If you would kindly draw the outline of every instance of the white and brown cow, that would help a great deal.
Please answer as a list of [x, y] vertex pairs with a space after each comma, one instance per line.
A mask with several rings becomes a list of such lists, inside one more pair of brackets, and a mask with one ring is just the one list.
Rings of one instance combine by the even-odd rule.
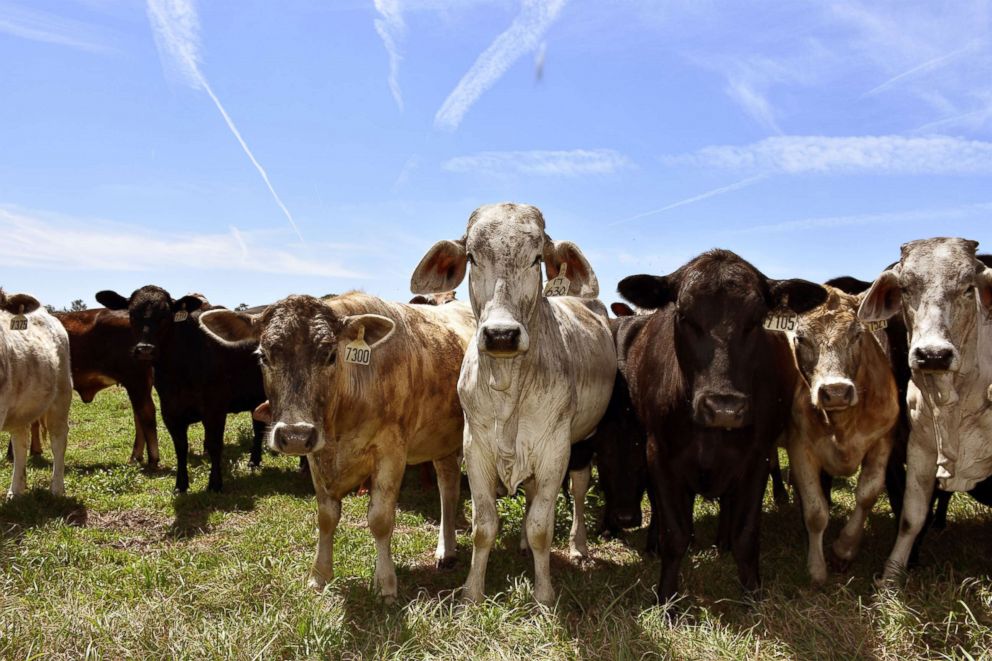
[[7, 295], [0, 289], [0, 430], [11, 432], [14, 458], [12, 482], [8, 492], [8, 498], [22, 493], [26, 487], [26, 458], [30, 441], [30, 429], [33, 422], [41, 419], [50, 434], [53, 457], [52, 494], [64, 495], [64, 462], [72, 389], [68, 335], [62, 324], [46, 311], [35, 298], [26, 294]]
[[914, 541], [925, 523], [936, 476], [938, 487], [946, 491], [967, 491], [992, 474], [992, 388], [992, 270], [976, 258], [977, 242], [958, 238], [935, 238], [903, 244], [900, 261], [877, 278], [861, 304], [858, 316], [864, 321], [885, 320], [901, 312], [907, 328], [909, 345], [908, 360], [913, 375], [906, 395], [911, 425], [907, 451], [907, 479], [898, 537], [884, 568], [883, 581], [895, 580], [905, 571]]
[[439, 567], [453, 566], [455, 559], [455, 512], [458, 502], [463, 416], [455, 389], [465, 349], [475, 332], [475, 321], [469, 307], [462, 303], [434, 306], [390, 303], [358, 291], [324, 301], [308, 296], [291, 296], [270, 306], [257, 316], [220, 309], [202, 314], [200, 324], [221, 343], [257, 346], [271, 412], [270, 449], [293, 455], [307, 455], [317, 497], [319, 533], [316, 556], [310, 575], [311, 586], [320, 589], [333, 575], [333, 538], [341, 513], [341, 499], [371, 476], [368, 522], [377, 547], [375, 577], [378, 590], [388, 602], [397, 597], [397, 581], [390, 549], [397, 499], [406, 465], [434, 461], [441, 498], [441, 528], [435, 557]]
[[[470, 264], [469, 287], [471, 305], [480, 325], [467, 351], [457, 387], [466, 419], [464, 450], [473, 503], [473, 557], [463, 596], [474, 601], [483, 596], [487, 560], [498, 530], [496, 499], [500, 483], [512, 494], [522, 483], [527, 495], [525, 534], [535, 562], [535, 598], [544, 604], [555, 599], [549, 571], [556, 496], [567, 469], [571, 444], [591, 436], [607, 408], [616, 373], [616, 356], [604, 306], [597, 299], [598, 283], [592, 268], [577, 246], [568, 241], [553, 241], [546, 235], [542, 213], [533, 206], [508, 203], [480, 207], [470, 216], [465, 236], [456, 241], [440, 241], [429, 250], [412, 275], [411, 290], [418, 295], [457, 288]], [[588, 467], [571, 473], [575, 510], [570, 543], [572, 557], [587, 556], [583, 502], [590, 475]], [[542, 291], [542, 262], [550, 279], [564, 277], [548, 284], [567, 296], [546, 297]]]
[[821, 487], [821, 473], [832, 477], [849, 476], [861, 469], [857, 484], [855, 508], [832, 548], [835, 564], [845, 567], [857, 553], [863, 536], [865, 520], [885, 485], [885, 472], [893, 442], [892, 431], [899, 414], [897, 387], [887, 355], [879, 338], [856, 318], [861, 298], [826, 286], [828, 297], [823, 305], [799, 316], [793, 338], [793, 352], [801, 376], [796, 385], [786, 439], [792, 478], [800, 496], [808, 539], [808, 567], [813, 584], [822, 584], [828, 576], [823, 547], [823, 535], [829, 519], [829, 502]]

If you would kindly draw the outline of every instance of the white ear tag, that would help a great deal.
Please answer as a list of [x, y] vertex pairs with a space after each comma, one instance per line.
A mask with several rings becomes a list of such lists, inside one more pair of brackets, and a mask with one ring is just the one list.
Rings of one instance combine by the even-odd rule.
[[796, 329], [798, 318], [798, 314], [787, 309], [785, 310], [779, 310], [771, 312], [765, 319], [762, 326], [767, 330], [775, 332], [790, 332]]
[[27, 330], [28, 322], [23, 312], [23, 306], [21, 306], [19, 313], [11, 318], [10, 329], [14, 331], [23, 331]]
[[548, 281], [544, 289], [544, 296], [547, 297], [568, 295], [570, 280], [566, 277], [567, 263], [562, 263], [558, 276]]
[[182, 322], [187, 320], [189, 316], [188, 312], [184, 310], [179, 310], [174, 313], [174, 322], [179, 323], [177, 322]]
[[870, 332], [875, 332], [886, 329], [888, 325], [887, 319], [878, 321], [862, 322], [864, 328]]
[[369, 366], [371, 357], [371, 349], [364, 339], [365, 330], [363, 325], [359, 325], [356, 339], [345, 346], [345, 362], [350, 363]]

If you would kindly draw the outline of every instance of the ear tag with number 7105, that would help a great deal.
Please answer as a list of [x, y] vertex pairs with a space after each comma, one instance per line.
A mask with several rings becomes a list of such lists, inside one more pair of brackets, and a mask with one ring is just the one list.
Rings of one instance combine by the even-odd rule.
[[544, 296], [547, 297], [568, 295], [570, 280], [566, 277], [567, 267], [567, 263], [562, 263], [559, 273], [556, 277], [547, 282], [544, 291]]
[[365, 330], [363, 325], [358, 325], [357, 338], [345, 346], [345, 362], [350, 363], [369, 366], [371, 357], [371, 349], [364, 339]]
[[765, 319], [762, 326], [767, 330], [775, 332], [790, 332], [796, 329], [799, 314], [787, 309], [772, 311]]

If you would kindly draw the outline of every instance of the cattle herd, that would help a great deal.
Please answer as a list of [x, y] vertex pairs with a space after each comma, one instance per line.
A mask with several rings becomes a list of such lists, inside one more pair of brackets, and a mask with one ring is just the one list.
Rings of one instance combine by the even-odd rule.
[[[195, 293], [176, 299], [160, 287], [144, 286], [127, 297], [105, 290], [95, 296], [106, 309], [50, 314], [31, 295], [0, 293], [0, 428], [11, 433], [13, 466], [9, 498], [25, 491], [25, 457], [46, 430], [54, 457], [51, 490], [64, 494], [64, 459], [72, 388], [88, 403], [100, 389], [119, 383], [127, 390], [135, 417], [134, 461], [159, 462], [152, 386], [159, 394], [162, 418], [176, 448], [176, 491], [188, 491], [188, 426], [201, 421], [211, 466], [208, 489], [221, 490], [223, 437], [227, 413], [253, 410], [255, 436], [250, 462], [260, 463], [263, 439], [273, 451], [306, 457], [316, 494], [319, 535], [309, 583], [319, 589], [333, 576], [333, 542], [344, 496], [368, 481], [368, 524], [376, 543], [375, 588], [388, 601], [398, 594], [390, 546], [398, 494], [406, 465], [432, 461], [440, 494], [442, 519], [435, 558], [440, 569], [455, 564], [455, 523], [463, 462], [471, 492], [473, 553], [463, 595], [468, 601], [483, 598], [487, 562], [499, 529], [497, 498], [524, 489], [527, 509], [519, 546], [533, 555], [536, 600], [553, 602], [550, 557], [557, 495], [565, 482], [572, 492], [571, 558], [588, 557], [583, 505], [596, 459], [607, 533], [640, 526], [643, 495], [651, 500], [648, 548], [660, 556], [659, 601], [679, 595], [679, 567], [692, 539], [695, 496], [720, 501], [716, 546], [732, 553], [744, 592], [760, 590], [759, 532], [764, 494], [771, 475], [777, 499], [784, 495], [776, 449], [785, 448], [808, 539], [807, 566], [813, 584], [848, 566], [858, 552], [867, 516], [884, 487], [901, 524], [879, 580], [894, 583], [907, 569], [927, 527], [943, 525], [949, 494], [959, 490], [992, 505], [992, 321], [992, 259], [976, 254], [978, 242], [955, 237], [912, 241], [872, 283], [842, 276], [822, 285], [799, 279], [773, 280], [733, 252], [712, 249], [667, 275], [631, 275], [617, 289], [632, 306], [615, 302], [612, 319], [600, 301], [597, 275], [577, 245], [551, 239], [537, 207], [507, 203], [481, 207], [471, 214], [465, 235], [433, 244], [411, 275], [412, 303], [393, 303], [359, 291], [321, 298], [298, 295], [244, 312], [219, 308]], [[832, 478], [859, 472], [853, 512], [835, 541], [824, 549]], [[450, 294], [468, 274], [468, 304]]]

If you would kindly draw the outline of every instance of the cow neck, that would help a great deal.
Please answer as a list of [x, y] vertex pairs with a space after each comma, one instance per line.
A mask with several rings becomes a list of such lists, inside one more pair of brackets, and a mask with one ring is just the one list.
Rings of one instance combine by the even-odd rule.
[[[550, 305], [542, 295], [538, 300], [533, 313], [527, 324], [527, 330], [532, 340], [526, 353], [507, 359], [499, 359], [480, 353], [480, 363], [482, 380], [489, 392], [493, 408], [494, 431], [497, 447], [497, 473], [511, 494], [529, 476], [525, 473], [527, 465], [526, 457], [522, 456], [523, 449], [518, 441], [519, 409], [520, 396], [534, 368], [539, 362], [541, 327], [545, 316], [541, 311], [546, 308], [550, 313]], [[502, 387], [497, 389], [494, 384]]]

